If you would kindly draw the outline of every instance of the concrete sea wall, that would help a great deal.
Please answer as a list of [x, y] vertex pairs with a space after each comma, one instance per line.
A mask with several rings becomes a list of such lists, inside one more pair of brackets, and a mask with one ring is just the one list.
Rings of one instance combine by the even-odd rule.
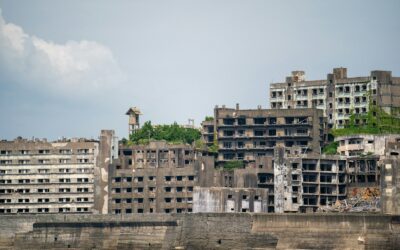
[[261, 214], [239, 213], [201, 213], [197, 214], [136, 214], [128, 216], [105, 215], [13, 215], [0, 217], [0, 249], [400, 249], [400, 216], [351, 214]]

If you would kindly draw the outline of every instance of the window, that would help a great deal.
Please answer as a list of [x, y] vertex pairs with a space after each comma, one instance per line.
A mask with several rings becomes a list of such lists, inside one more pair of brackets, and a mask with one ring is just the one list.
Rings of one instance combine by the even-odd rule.
[[194, 176], [188, 176], [188, 180], [191, 181], [195, 180], [194, 179]]
[[29, 211], [29, 209], [23, 208], [19, 208], [17, 211], [17, 213], [28, 213]]
[[77, 182], [82, 183], [88, 183], [89, 181], [89, 179], [87, 178], [77, 178]]
[[78, 149], [77, 152], [79, 154], [89, 154], [89, 149]]
[[63, 149], [59, 151], [61, 155], [62, 154], [71, 154], [72, 152], [72, 150], [68, 149]]
[[80, 212], [87, 212], [90, 210], [86, 207], [77, 207], [77, 210], [75, 211]]
[[49, 208], [38, 208], [37, 211], [39, 213], [48, 213], [49, 212]]
[[1, 150], [0, 153], [0, 155], [11, 155], [12, 151], [8, 150]]
[[83, 158], [85, 159], [78, 159], [78, 163], [89, 163], [89, 159]]
[[70, 212], [70, 208], [59, 208], [59, 212], [62, 213], [66, 212]]
[[71, 179], [67, 178], [66, 178], [59, 179], [59, 182], [62, 183], [70, 183], [71, 181]]

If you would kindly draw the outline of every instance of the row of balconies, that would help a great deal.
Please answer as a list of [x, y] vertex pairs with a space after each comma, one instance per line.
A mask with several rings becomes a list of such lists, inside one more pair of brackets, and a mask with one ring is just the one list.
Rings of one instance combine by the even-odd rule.
[[83, 169], [68, 169], [68, 171], [63, 171], [66, 169], [40, 169], [42, 168], [36, 169], [23, 169], [28, 171], [21, 171], [17, 169], [6, 169], [2, 168], [4, 169], [0, 169], [0, 176], [9, 175], [13, 175], [24, 176], [24, 178], [29, 178], [27, 177], [33, 178], [38, 177], [44, 175], [65, 175], [72, 174], [77, 175], [81, 174], [84, 176], [91, 174], [95, 171], [91, 168]]
[[13, 160], [0, 160], [0, 166], [3, 165], [8, 166], [6, 165], [18, 166], [22, 165], [27, 166], [34, 166], [41, 165], [39, 166], [57, 165], [86, 164], [92, 164], [94, 163], [94, 159], [76, 159], [76, 161], [71, 161], [71, 159], [59, 159], [58, 161], [52, 160], [54, 161], [43, 161], [39, 160], [35, 161], [25, 160], [17, 160], [19, 161]]
[[266, 133], [262, 135], [256, 135], [252, 134], [240, 135], [235, 134], [231, 135], [227, 135], [222, 133], [219, 133], [219, 139], [229, 138], [234, 139], [239, 139], [254, 138], [258, 139], [267, 138], [274, 138], [293, 137], [309, 137], [311, 136], [311, 132], [307, 132], [307, 133], [293, 133], [278, 134], [280, 133], [272, 134], [273, 135], [269, 134]]
[[28, 150], [1, 150], [0, 153], [0, 157], [5, 156], [29, 156], [27, 157], [36, 156], [50, 156], [71, 155], [94, 155], [93, 150], [86, 149], [88, 150], [79, 151], [81, 150], [74, 151], [70, 150], [64, 151], [66, 150], [52, 151], [47, 151], [43, 150], [43, 152], [40, 152], [41, 150], [32, 151]]

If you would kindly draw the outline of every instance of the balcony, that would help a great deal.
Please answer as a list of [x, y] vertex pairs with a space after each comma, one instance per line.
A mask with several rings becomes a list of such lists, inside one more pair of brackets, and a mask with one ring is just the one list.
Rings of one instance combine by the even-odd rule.
[[351, 92], [350, 91], [346, 92], [342, 91], [336, 91], [336, 96], [339, 97], [350, 97], [351, 96]]
[[304, 100], [308, 100], [308, 96], [306, 95], [296, 95], [294, 100], [299, 101]]
[[337, 108], [347, 108], [351, 106], [351, 103], [349, 102], [338, 102], [336, 105]]

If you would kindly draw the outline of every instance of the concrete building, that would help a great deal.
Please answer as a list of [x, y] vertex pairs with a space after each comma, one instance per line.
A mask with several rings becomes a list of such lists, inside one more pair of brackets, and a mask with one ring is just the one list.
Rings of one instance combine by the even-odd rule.
[[195, 186], [203, 186], [205, 187], [214, 185], [214, 161], [213, 157], [202, 156], [189, 145], [173, 145], [169, 144], [164, 141], [153, 141], [148, 145], [142, 145], [126, 146], [120, 149], [119, 160], [109, 166], [108, 180], [109, 186], [109, 213], [116, 214], [143, 213], [178, 213], [193, 212], [193, 191]]
[[236, 188], [214, 187], [195, 187], [193, 197], [194, 202], [193, 207], [193, 213], [204, 212], [229, 212], [227, 213], [236, 212], [256, 212], [254, 213], [268, 212], [268, 189], [258, 188]]
[[31, 140], [17, 138], [15, 141], [0, 141], [0, 213], [88, 213], [92, 212], [94, 201], [94, 173], [96, 166], [96, 161], [99, 150], [99, 142], [94, 140], [80, 139], [64, 139], [52, 142], [37, 139]]
[[274, 160], [275, 206], [275, 211], [279, 213], [288, 212], [315, 212], [320, 208], [324, 206], [333, 206], [339, 201], [349, 198], [351, 190], [358, 193], [360, 188], [380, 188], [380, 168], [378, 162], [379, 156], [373, 155], [366, 157], [347, 157], [341, 156], [309, 155], [301, 157], [294, 155], [288, 155], [284, 153], [284, 149], [278, 148], [277, 156]]
[[213, 121], [207, 120], [209, 121], [203, 121], [201, 124], [201, 132], [203, 141], [205, 142], [208, 147], [213, 145], [214, 143], [214, 139], [216, 138], [214, 128], [214, 121], [212, 120]]
[[218, 154], [217, 163], [222, 164], [227, 161], [238, 160], [243, 161], [247, 164], [254, 165], [256, 157], [263, 156], [274, 156], [274, 147], [281, 146], [289, 148], [297, 148], [299, 153], [320, 152], [320, 148], [325, 140], [325, 130], [323, 114], [322, 110], [310, 109], [297, 109], [299, 110], [285, 109], [280, 110], [272, 109], [255, 109], [241, 110], [237, 104], [236, 108], [215, 107], [213, 125], [211, 126], [210, 122], [203, 122], [203, 138], [209, 146], [216, 140], [218, 147]]
[[[372, 154], [381, 156], [385, 156], [388, 150], [393, 150], [392, 155], [398, 155], [396, 148], [395, 144], [400, 142], [400, 135], [398, 134], [374, 135], [359, 134], [355, 135], [341, 136], [334, 138], [339, 144], [337, 150], [337, 152], [341, 155], [349, 156], [365, 154]], [[390, 144], [394, 146], [390, 146]]]
[[[353, 165], [357, 163], [351, 161], [352, 156], [368, 155], [372, 154], [378, 156], [378, 168], [377, 170], [381, 176], [380, 183], [381, 183], [380, 190], [381, 197], [380, 201], [383, 213], [392, 214], [399, 214], [400, 210], [400, 184], [399, 174], [400, 135], [396, 134], [388, 134], [384, 135], [355, 135], [343, 136], [335, 138], [335, 141], [340, 142], [337, 150], [341, 155], [350, 156], [349, 161], [350, 172], [349, 177], [351, 182], [367, 181], [373, 180], [374, 176], [368, 175], [364, 177], [357, 174], [356, 171], [351, 171]], [[360, 169], [366, 171], [371, 169], [371, 162], [365, 162], [365, 165], [361, 162]], [[348, 186], [351, 187], [352, 183]]]
[[106, 165], [110, 164], [117, 157], [118, 147], [118, 141], [112, 130], [101, 130], [100, 141], [81, 138], [77, 139], [63, 139], [51, 142], [44, 139], [37, 139], [29, 140], [21, 138], [12, 141], [0, 140], [0, 214], [17, 213], [107, 213], [107, 205], [98, 198], [102, 197], [101, 185], [97, 185], [104, 176]]
[[[396, 115], [400, 115], [400, 77], [392, 77], [391, 71], [371, 71], [369, 76], [359, 77], [347, 77], [347, 68], [334, 68], [332, 73], [328, 74], [325, 80], [305, 80], [305, 71], [293, 71], [291, 76], [287, 77], [285, 82], [279, 83], [271, 83], [270, 88], [270, 107], [273, 109], [292, 109], [315, 108], [323, 110], [324, 116], [328, 118], [328, 128], [342, 128], [349, 123], [349, 119], [352, 112], [357, 115], [367, 114], [371, 105], [375, 105], [381, 108], [388, 114]], [[364, 119], [356, 119], [356, 123], [362, 124], [367, 121]]]

